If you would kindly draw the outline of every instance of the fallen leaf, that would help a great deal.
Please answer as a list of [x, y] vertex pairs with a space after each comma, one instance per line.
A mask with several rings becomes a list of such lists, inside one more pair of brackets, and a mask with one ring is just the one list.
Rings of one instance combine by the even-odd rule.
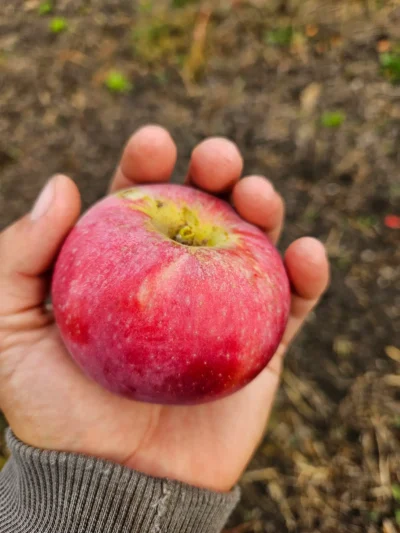
[[383, 53], [388, 52], [391, 48], [391, 44], [389, 40], [387, 39], [382, 39], [378, 41], [377, 46], [377, 50], [379, 53]]
[[391, 229], [400, 229], [400, 217], [395, 215], [387, 215], [384, 220], [384, 222], [385, 226]]
[[306, 28], [305, 32], [308, 37], [314, 37], [318, 34], [319, 30], [319, 28], [317, 25], [313, 24], [310, 24], [306, 26]]
[[393, 374], [389, 375], [386, 375], [385, 378], [384, 377], [386, 383], [390, 386], [396, 387], [400, 387], [400, 376], [398, 375]]
[[396, 529], [393, 524], [390, 520], [385, 520], [383, 523], [383, 533], [396, 533]]
[[315, 110], [318, 104], [321, 94], [322, 89], [322, 85], [316, 82], [313, 82], [307, 86], [302, 92], [300, 96], [301, 107], [304, 112], [308, 115], [312, 114]]
[[387, 346], [386, 345], [385, 350], [386, 355], [397, 362], [400, 362], [400, 349], [394, 346]]
[[332, 47], [337, 47], [343, 44], [343, 39], [341, 35], [333, 35], [335, 36], [331, 37], [330, 42]]

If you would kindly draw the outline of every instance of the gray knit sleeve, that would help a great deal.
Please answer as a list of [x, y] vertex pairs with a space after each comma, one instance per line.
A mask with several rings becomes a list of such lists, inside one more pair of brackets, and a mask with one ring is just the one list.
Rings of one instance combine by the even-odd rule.
[[212, 492], [169, 480], [154, 478], [110, 462], [76, 454], [35, 449], [21, 442], [8, 429], [7, 442], [11, 452], [11, 457], [0, 474], [0, 533], [170, 533], [219, 533], [239, 498], [238, 488], [226, 494]]

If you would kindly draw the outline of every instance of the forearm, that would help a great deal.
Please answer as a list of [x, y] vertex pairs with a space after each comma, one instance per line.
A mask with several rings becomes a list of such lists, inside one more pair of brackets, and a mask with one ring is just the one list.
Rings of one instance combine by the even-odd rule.
[[223, 527], [229, 515], [237, 503], [239, 495], [237, 489], [228, 494], [217, 493], [193, 487], [174, 481], [149, 477], [111, 462], [74, 454], [44, 451], [22, 444], [9, 430], [7, 440], [12, 456], [0, 474], [0, 533], [96, 533], [100, 531], [104, 533], [150, 533], [218, 533]]

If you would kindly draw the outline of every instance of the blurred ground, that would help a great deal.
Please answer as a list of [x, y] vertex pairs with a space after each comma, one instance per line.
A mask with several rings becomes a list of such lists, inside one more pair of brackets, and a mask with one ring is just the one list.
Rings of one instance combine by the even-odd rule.
[[400, 532], [400, 359], [399, 318], [400, 300], [399, 233], [394, 215], [399, 215], [400, 183], [400, 59], [400, 0], [292, 0], [200, 2], [196, 1], [62, 0], [51, 2], [13, 0], [2, 2], [0, 12], [0, 223], [2, 227], [29, 209], [40, 187], [53, 172], [66, 172], [79, 183], [86, 207], [102, 196], [126, 138], [135, 128], [149, 121], [168, 126], [179, 145], [180, 159], [174, 179], [182, 180], [192, 147], [207, 135], [225, 135], [236, 141], [244, 154], [247, 173], [265, 173], [287, 200], [288, 221], [281, 250], [294, 238], [310, 233], [326, 242], [333, 267], [332, 285], [322, 304], [287, 357], [287, 368], [269, 431], [243, 481], [243, 499], [230, 524], [230, 533], [261, 532]]

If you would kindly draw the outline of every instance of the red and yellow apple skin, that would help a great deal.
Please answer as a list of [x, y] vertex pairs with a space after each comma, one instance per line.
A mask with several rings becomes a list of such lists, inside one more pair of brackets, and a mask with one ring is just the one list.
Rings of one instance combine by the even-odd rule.
[[285, 330], [290, 304], [290, 288], [284, 265], [275, 247], [261, 230], [243, 221], [226, 202], [187, 186], [163, 184], [135, 187], [105, 198], [87, 212], [68, 236], [56, 263], [52, 286], [54, 312], [61, 335], [72, 357], [86, 374], [110, 391], [136, 400], [164, 404], [196, 404], [218, 399], [233, 393], [247, 384], [261, 372], [275, 352]]

